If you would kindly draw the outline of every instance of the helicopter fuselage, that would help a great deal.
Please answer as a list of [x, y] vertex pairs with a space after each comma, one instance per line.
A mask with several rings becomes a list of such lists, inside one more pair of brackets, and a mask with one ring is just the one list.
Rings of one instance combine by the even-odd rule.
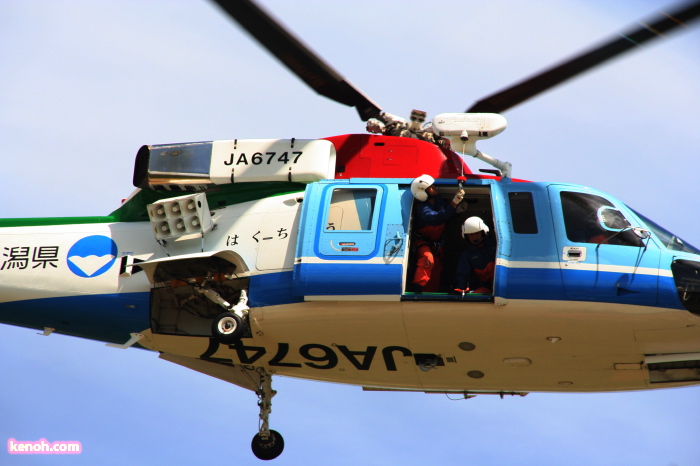
[[[167, 200], [184, 193], [139, 191], [111, 216], [99, 218], [4, 220], [0, 234], [3, 256], [0, 265], [0, 322], [121, 344], [137, 333], [139, 346], [162, 353], [160, 357], [245, 386], [238, 378], [219, 374], [219, 369], [244, 371], [259, 367], [272, 374], [359, 385], [371, 389], [522, 394], [533, 391], [601, 391], [645, 389], [700, 384], [700, 320], [696, 278], [700, 257], [680, 240], [670, 241], [663, 231], [613, 197], [589, 188], [566, 184], [530, 182], [469, 174], [463, 186], [467, 208], [448, 222], [442, 247], [444, 286], [440, 293], [413, 293], [410, 286], [413, 272], [411, 176], [428, 170], [420, 166], [399, 166], [401, 177], [353, 176], [352, 166], [363, 160], [344, 162], [340, 153], [337, 177], [305, 184], [279, 182], [237, 183], [208, 190], [211, 230], [163, 240], [154, 235], [154, 223], [143, 216], [149, 202]], [[462, 220], [477, 215], [487, 223], [498, 245], [493, 294], [450, 293], [449, 284], [465, 242], [458, 233]], [[248, 297], [249, 332], [237, 342], [223, 344], [212, 337], [211, 322], [222, 308], [197, 290], [205, 284], [233, 303], [244, 289]], [[436, 182], [440, 195], [450, 199], [459, 188], [454, 179], [443, 177]], [[431, 144], [380, 136], [377, 140], [422, 150]], [[386, 173], [394, 161], [387, 157], [380, 170]]]

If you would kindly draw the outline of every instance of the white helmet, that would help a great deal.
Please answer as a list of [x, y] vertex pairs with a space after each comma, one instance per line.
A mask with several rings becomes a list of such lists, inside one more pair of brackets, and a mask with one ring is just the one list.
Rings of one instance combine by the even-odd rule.
[[467, 218], [462, 226], [462, 236], [464, 239], [465, 235], [475, 233], [479, 231], [483, 231], [485, 236], [489, 234], [489, 229], [487, 225], [483, 221], [481, 218], [475, 216]]
[[435, 181], [434, 178], [426, 174], [420, 176], [413, 180], [411, 184], [411, 191], [414, 197], [419, 201], [423, 202], [428, 199], [428, 195], [425, 191], [427, 188], [434, 184]]

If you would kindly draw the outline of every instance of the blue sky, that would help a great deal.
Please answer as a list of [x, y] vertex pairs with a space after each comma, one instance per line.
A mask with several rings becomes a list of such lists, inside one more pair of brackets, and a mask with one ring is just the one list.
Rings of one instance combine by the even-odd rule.
[[[0, 0], [0, 172], [5, 192], [1, 217], [83, 216], [108, 214], [130, 193], [134, 157], [140, 145], [234, 138], [314, 138], [364, 131], [355, 111], [315, 95], [257, 46], [210, 3], [195, 1], [70, 1]], [[271, 423], [285, 438], [285, 452], [274, 464], [449, 464], [700, 465], [699, 426], [700, 388], [609, 394], [531, 394], [523, 398], [480, 397], [454, 402], [441, 395], [362, 393], [361, 388], [276, 378]], [[668, 4], [662, 1], [392, 1], [268, 1], [262, 2], [325, 59], [387, 111], [407, 116], [414, 107], [434, 114], [463, 111], [475, 101], [607, 37]], [[256, 397], [250, 392], [160, 360], [152, 352], [108, 348], [100, 343], [55, 335], [45, 338], [31, 330], [0, 326], [0, 440], [79, 440], [86, 450], [81, 456], [11, 457], [0, 451], [1, 464], [183, 464], [195, 462], [257, 464], [248, 446], [257, 428]], [[514, 164], [514, 176], [531, 180], [573, 182], [609, 192], [696, 246], [700, 244], [697, 173], [700, 168], [700, 27], [655, 43], [505, 113], [510, 125], [503, 134], [480, 145], [481, 151]]]

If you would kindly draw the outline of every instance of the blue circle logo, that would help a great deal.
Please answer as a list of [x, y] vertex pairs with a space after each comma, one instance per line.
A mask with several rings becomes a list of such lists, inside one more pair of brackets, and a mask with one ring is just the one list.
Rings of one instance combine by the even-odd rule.
[[74, 244], [70, 249], [67, 255], [67, 261], [69, 269], [77, 276], [87, 278], [95, 277], [103, 274], [109, 270], [116, 260], [118, 252], [117, 244], [110, 237], [99, 235], [93, 235], [81, 239]]

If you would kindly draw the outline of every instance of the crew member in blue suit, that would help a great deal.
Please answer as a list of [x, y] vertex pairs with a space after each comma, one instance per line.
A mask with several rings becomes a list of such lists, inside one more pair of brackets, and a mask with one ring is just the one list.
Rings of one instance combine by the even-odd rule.
[[464, 196], [463, 190], [458, 190], [451, 203], [439, 196], [432, 177], [428, 175], [421, 175], [411, 183], [411, 192], [417, 201], [415, 211], [413, 227], [414, 236], [412, 243], [416, 256], [416, 268], [411, 288], [415, 292], [439, 292], [440, 282], [442, 247], [442, 237], [446, 221], [454, 215], [456, 207], [462, 200]]
[[495, 241], [488, 236], [489, 228], [480, 217], [468, 217], [462, 226], [462, 237], [468, 240], [467, 246], [460, 256], [457, 268], [455, 285], [458, 292], [468, 292], [473, 293], [492, 294], [495, 269], [496, 245]]

